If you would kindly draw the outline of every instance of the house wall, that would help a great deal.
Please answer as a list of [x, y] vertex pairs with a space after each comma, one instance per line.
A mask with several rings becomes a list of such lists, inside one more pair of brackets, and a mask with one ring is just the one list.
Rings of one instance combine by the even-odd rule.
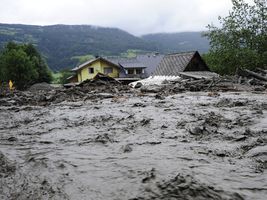
[[82, 81], [81, 72], [80, 70], [77, 74], [78, 74], [78, 82], [81, 82]]
[[118, 78], [119, 76], [118, 69], [116, 67], [112, 66], [107, 63], [103, 61], [101, 63], [100, 72], [104, 74], [104, 68], [107, 67], [113, 67], [113, 73], [108, 73], [109, 76], [114, 78]]
[[[106, 62], [101, 60], [97, 60], [97, 61], [93, 63], [90, 65], [83, 67], [78, 73], [78, 80], [79, 82], [83, 81], [87, 79], [91, 79], [99, 72], [103, 73], [104, 75], [104, 68], [107, 67], [112, 67], [113, 69], [113, 73], [108, 73], [108, 75], [115, 78], [118, 77], [118, 71], [116, 67], [112, 66], [111, 66], [107, 63]], [[93, 68], [94, 69], [94, 73], [93, 74], [89, 74], [89, 68]], [[99, 71], [96, 70], [99, 68]]]
[[135, 74], [130, 75], [129, 73], [128, 75], [128, 69], [125, 69], [122, 67], [118, 70], [119, 74], [119, 78], [145, 78], [144, 72], [145, 74], [145, 69], [142, 69], [142, 74], [136, 74], [136, 69], [133, 70], [135, 70]]
[[70, 79], [70, 83], [73, 83], [78, 82], [78, 78], [79, 77], [75, 76]]

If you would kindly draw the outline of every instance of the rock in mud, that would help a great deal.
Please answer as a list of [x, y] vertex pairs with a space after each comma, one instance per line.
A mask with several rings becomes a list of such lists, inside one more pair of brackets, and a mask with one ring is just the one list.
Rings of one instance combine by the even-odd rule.
[[135, 88], [139, 88], [143, 86], [144, 85], [140, 82], [137, 82], [135, 86], [133, 87]]
[[124, 151], [123, 149], [124, 153], [128, 153], [132, 151], [132, 149], [130, 145], [128, 144], [124, 147]]
[[[194, 176], [186, 174], [179, 174], [175, 177], [169, 180], [160, 182], [159, 180], [156, 187], [151, 187], [151, 184], [145, 191], [146, 195], [141, 195], [131, 200], [157, 199], [177, 199], [190, 200], [194, 199], [203, 200], [221, 200], [228, 199], [243, 200], [243, 198], [237, 194], [225, 195], [223, 191], [217, 190], [212, 185], [208, 185], [200, 181], [196, 180]], [[147, 179], [143, 179], [143, 183], [147, 183]], [[155, 176], [153, 173], [153, 179]]]
[[37, 92], [41, 90], [48, 91], [52, 91], [50, 90], [54, 89], [54, 87], [44, 82], [43, 83], [39, 83], [35, 84], [30, 87], [29, 87], [27, 91], [33, 92]]
[[267, 89], [264, 87], [255, 87], [254, 91], [265, 91]]
[[189, 129], [190, 134], [195, 135], [199, 135], [203, 134], [203, 132], [205, 129], [205, 127], [197, 127], [199, 126], [192, 128]]
[[98, 92], [97, 97], [102, 98], [114, 98], [114, 95], [113, 94], [105, 93], [99, 93]]
[[156, 97], [155, 98], [160, 100], [164, 100], [166, 98], [162, 95], [158, 94], [154, 96]]
[[164, 85], [144, 85], [140, 88], [142, 93], [143, 92], [157, 93], [163, 90], [165, 87]]
[[142, 103], [136, 103], [132, 106], [135, 107], [146, 107], [146, 105]]
[[16, 168], [16, 166], [9, 161], [2, 153], [1, 151], [0, 154], [0, 178], [6, 177], [6, 176], [10, 175], [15, 172]]

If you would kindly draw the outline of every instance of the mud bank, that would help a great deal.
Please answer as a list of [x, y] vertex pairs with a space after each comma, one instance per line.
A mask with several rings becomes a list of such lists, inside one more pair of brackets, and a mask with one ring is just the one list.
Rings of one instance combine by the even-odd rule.
[[266, 93], [259, 94], [251, 92], [227, 93], [188, 92], [179, 94], [163, 96], [156, 94], [124, 93], [117, 97], [104, 98], [100, 96], [87, 101], [52, 103], [45, 106], [16, 105], [0, 106], [0, 199], [178, 199], [266, 199], [267, 193], [267, 110]]

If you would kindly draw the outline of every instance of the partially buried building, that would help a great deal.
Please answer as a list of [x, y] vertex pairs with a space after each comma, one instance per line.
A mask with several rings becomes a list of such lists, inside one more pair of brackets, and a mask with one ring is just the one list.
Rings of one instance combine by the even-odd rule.
[[214, 76], [218, 76], [217, 75], [216, 73], [212, 73], [207, 65], [198, 52], [199, 51], [189, 51], [191, 52], [186, 52], [171, 54], [166, 54], [161, 61], [155, 70], [152, 74], [152, 76], [180, 76], [186, 78], [186, 77], [199, 78], [206, 78]]

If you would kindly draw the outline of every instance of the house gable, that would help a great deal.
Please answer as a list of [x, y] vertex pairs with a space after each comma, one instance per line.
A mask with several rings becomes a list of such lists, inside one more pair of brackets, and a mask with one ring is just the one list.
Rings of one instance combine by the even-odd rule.
[[99, 72], [105, 74], [107, 74], [112, 77], [118, 77], [118, 69], [121, 68], [117, 65], [111, 62], [100, 57], [96, 58], [86, 62], [83, 64], [71, 70], [74, 71], [75, 71], [78, 76], [78, 80], [79, 82], [83, 81], [87, 79], [91, 79]]
[[206, 64], [198, 52], [196, 52], [186, 67], [183, 71], [183, 72], [190, 71], [210, 71], [209, 67]]

